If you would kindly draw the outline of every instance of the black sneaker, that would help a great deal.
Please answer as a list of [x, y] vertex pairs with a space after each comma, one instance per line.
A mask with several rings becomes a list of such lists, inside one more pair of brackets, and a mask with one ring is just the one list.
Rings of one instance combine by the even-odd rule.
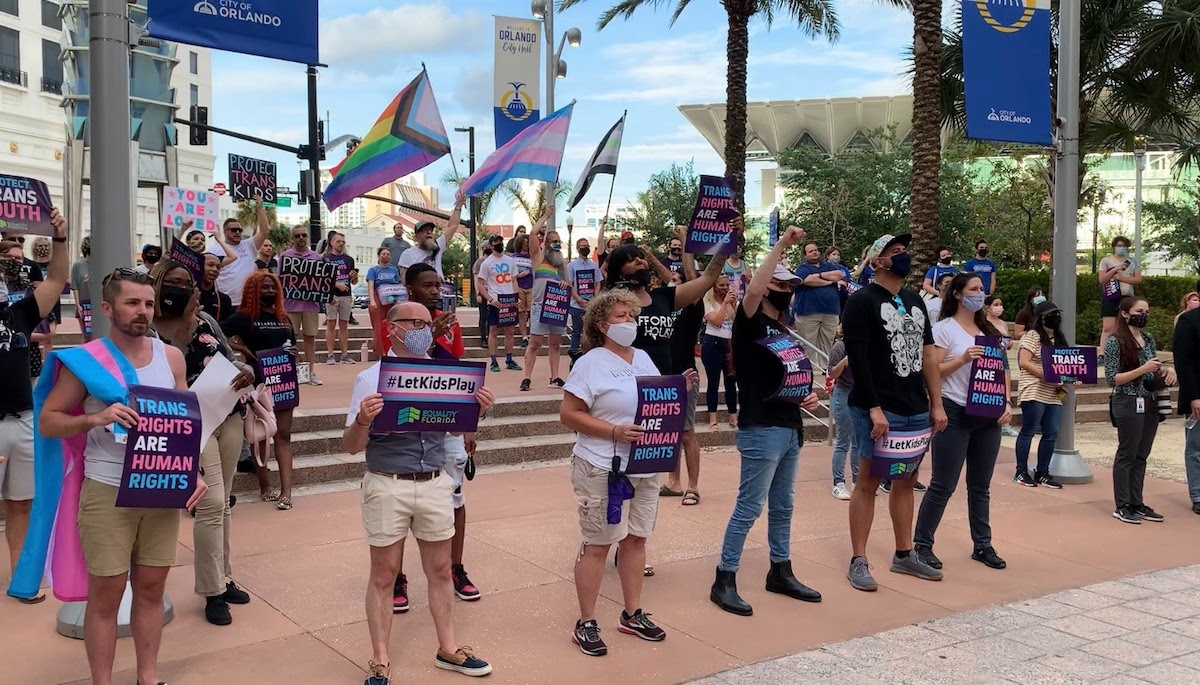
[[565, 385], [564, 380], [560, 378], [553, 378], [549, 383], [550, 388], [562, 389]]
[[1136, 508], [1137, 512], [1143, 520], [1153, 522], [1162, 522], [1165, 520], [1164, 516], [1160, 514], [1151, 508], [1143, 504]]
[[1047, 472], [1036, 473], [1036, 483], [1041, 486], [1053, 489], [1062, 489], [1063, 485], [1057, 481]]
[[520, 391], [529, 391], [531, 387], [531, 379], [526, 378], [521, 381], [519, 388]]
[[455, 671], [465, 675], [476, 677], [485, 676], [492, 672], [492, 666], [485, 661], [476, 657], [470, 647], [463, 645], [453, 654], [446, 653], [439, 649], [435, 659], [435, 664], [438, 668]]
[[618, 625], [619, 632], [637, 636], [648, 641], [663, 641], [666, 633], [649, 619], [649, 615], [639, 608], [631, 616], [622, 611]]
[[915, 553], [928, 565], [935, 569], [943, 569], [943, 562], [933, 553], [932, 548], [922, 545], [916, 545], [914, 548]]
[[460, 599], [466, 601], [473, 601], [477, 600], [481, 597], [481, 593], [478, 589], [470, 580], [462, 564], [452, 565], [452, 576], [455, 594]]
[[397, 579], [394, 585], [393, 610], [393, 614], [406, 613], [409, 609], [408, 586], [407, 578], [404, 574], [400, 574]]
[[205, 616], [209, 623], [220, 626], [231, 625], [232, 619], [228, 604], [222, 596], [206, 597]]
[[369, 661], [368, 675], [363, 685], [390, 685], [389, 670], [389, 666], [379, 664], [373, 661]]
[[879, 490], [884, 493], [890, 493], [892, 488], [891, 480], [885, 480], [880, 483]]
[[581, 621], [577, 622], [572, 634], [572, 642], [578, 646], [583, 654], [590, 656], [603, 656], [607, 654], [607, 647], [600, 637], [600, 630], [597, 623], [594, 619], [585, 622]]
[[1002, 569], [1006, 568], [1006, 562], [997, 555], [993, 547], [989, 547], [974, 550], [972, 554], [972, 559], [979, 561], [989, 567], [995, 569]]
[[1192, 509], [1193, 513], [1198, 514], [1200, 514], [1200, 502], [1194, 502], [1192, 505]]
[[1127, 506], [1118, 508], [1112, 513], [1113, 517], [1123, 522], [1133, 524], [1141, 524], [1141, 516], [1131, 507]]
[[249, 594], [237, 586], [233, 581], [228, 581], [222, 597], [227, 603], [232, 604], [244, 605], [249, 603], [251, 598]]
[[914, 482], [913, 490], [916, 492], [923, 492], [927, 491], [927, 486], [919, 481]]
[[1026, 471], [1018, 471], [1014, 477], [1012, 482], [1028, 487], [1037, 487], [1038, 481], [1034, 478]]

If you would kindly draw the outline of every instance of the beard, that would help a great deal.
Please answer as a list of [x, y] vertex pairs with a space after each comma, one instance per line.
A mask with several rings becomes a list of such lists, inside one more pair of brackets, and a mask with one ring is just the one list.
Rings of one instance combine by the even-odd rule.
[[435, 254], [438, 250], [438, 246], [436, 241], [432, 236], [422, 239], [419, 243], [419, 248]]
[[143, 337], [147, 334], [150, 322], [148, 318], [139, 315], [126, 320], [116, 315], [112, 319], [112, 326], [121, 332], [131, 337]]
[[547, 252], [546, 257], [546, 261], [554, 267], [559, 268], [564, 265], [564, 258], [561, 250], [552, 250]]

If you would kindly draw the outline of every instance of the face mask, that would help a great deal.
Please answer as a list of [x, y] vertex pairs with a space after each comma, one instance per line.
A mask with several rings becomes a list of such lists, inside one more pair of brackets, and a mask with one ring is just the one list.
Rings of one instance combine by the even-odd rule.
[[1148, 311], [1137, 314], [1133, 314], [1129, 316], [1128, 321], [1129, 326], [1140, 329], [1144, 328], [1148, 325], [1149, 319]]
[[1060, 314], [1053, 314], [1043, 317], [1043, 323], [1045, 328], [1049, 330], [1056, 330], [1061, 326], [1062, 318]]
[[549, 246], [551, 251], [561, 251], [561, 242], [551, 242]]
[[1000, 317], [1003, 313], [1003, 306], [992, 306], [991, 311], [992, 315], [996, 317]]
[[1037, 295], [1032, 300], [1032, 305], [1036, 306], [1047, 301], [1046, 297], [1042, 295]]
[[643, 269], [632, 274], [629, 278], [634, 284], [643, 288], [647, 287], [650, 283], [651, 279], [651, 275], [648, 269]]
[[890, 266], [886, 267], [888, 271], [901, 278], [907, 277], [911, 271], [911, 256], [906, 252], [893, 255], [890, 259]]
[[962, 306], [970, 312], [978, 312], [984, 307], [984, 301], [986, 296], [982, 293], [970, 295], [964, 295], [961, 299]]
[[1187, 309], [1190, 310], [1200, 308], [1200, 300], [1190, 300], [1187, 304]]
[[951, 257], [942, 257], [944, 258], [940, 258], [939, 262], [943, 265], [949, 265], [951, 262]]
[[830, 263], [835, 264], [840, 263], [840, 255], [836, 254], [832, 254], [827, 258]]
[[143, 256], [143, 260], [145, 264], [150, 265], [157, 264], [161, 257], [161, 255], [153, 252], [147, 254]]
[[424, 328], [418, 329], [412, 329], [405, 331], [403, 342], [406, 349], [414, 356], [422, 356], [427, 354], [434, 340], [432, 328], [429, 325]]
[[161, 293], [159, 302], [160, 308], [164, 316], [173, 317], [183, 316], [194, 290], [172, 286], [163, 286]]
[[15, 281], [20, 279], [22, 270], [22, 264], [20, 260], [5, 259], [0, 262], [3, 268], [3, 272], [4, 280], [9, 281]]
[[623, 347], [627, 347], [633, 344], [637, 336], [637, 324], [633, 322], [626, 322], [622, 323], [609, 324], [604, 334], [616, 344]]
[[590, 247], [585, 246], [578, 248], [578, 253], [581, 258], [587, 258], [590, 253]]
[[670, 251], [671, 256], [675, 257], [679, 257], [682, 253], [682, 249], [678, 248], [671, 248]]
[[788, 310], [791, 300], [792, 293], [784, 291], [777, 291], [768, 289], [766, 296], [767, 301], [778, 311], [783, 312]]
[[261, 304], [265, 307], [272, 308], [274, 307], [277, 299], [277, 296], [273, 294], [264, 294], [260, 296], [260, 300]]
[[977, 253], [980, 258], [986, 258], [988, 254], [989, 250], [987, 248], [983, 248], [978, 250]]
[[1114, 251], [1117, 256], [1123, 256], [1121, 257], [1127, 256], [1128, 248], [1124, 246], [1117, 246]]
[[492, 255], [493, 251], [491, 248], [485, 248], [483, 251], [484, 256], [488, 256]]

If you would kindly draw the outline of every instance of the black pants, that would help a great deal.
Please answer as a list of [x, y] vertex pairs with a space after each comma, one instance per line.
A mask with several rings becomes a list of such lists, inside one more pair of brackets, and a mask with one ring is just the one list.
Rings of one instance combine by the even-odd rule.
[[1117, 508], [1128, 506], [1136, 508], [1143, 505], [1143, 488], [1147, 462], [1158, 428], [1159, 418], [1154, 398], [1148, 396], [1143, 398], [1143, 413], [1137, 413], [1137, 398], [1129, 395], [1116, 394], [1111, 399], [1113, 413], [1117, 422], [1118, 442], [1113, 468], [1114, 501]]
[[991, 546], [990, 511], [990, 483], [997, 459], [1001, 436], [1001, 427], [994, 418], [968, 416], [964, 407], [944, 398], [943, 405], [948, 418], [947, 428], [934, 437], [932, 443], [932, 477], [928, 490], [923, 497], [916, 524], [914, 539], [915, 544], [933, 547], [934, 535], [941, 521], [946, 506], [958, 483], [965, 463], [966, 467], [967, 505], [971, 536], [976, 550]]
[[706, 396], [708, 412], [715, 413], [718, 409], [718, 403], [721, 377], [724, 376], [724, 383], [727, 407], [730, 414], [737, 414], [737, 391], [735, 378], [729, 374], [727, 360], [727, 351], [730, 340], [705, 334], [701, 338], [701, 360], [705, 369], [707, 380]]
[[488, 304], [485, 302], [476, 305], [479, 312], [479, 323], [480, 347], [487, 349], [489, 331], [488, 316]]

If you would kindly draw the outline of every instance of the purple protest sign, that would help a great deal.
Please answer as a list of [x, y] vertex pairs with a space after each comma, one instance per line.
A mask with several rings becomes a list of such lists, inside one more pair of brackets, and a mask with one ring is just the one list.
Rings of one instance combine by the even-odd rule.
[[871, 477], [880, 479], [903, 480], [914, 478], [925, 453], [928, 449], [932, 435], [932, 426], [923, 428], [891, 430], [875, 442], [871, 463]]
[[496, 296], [500, 306], [496, 322], [492, 324], [499, 328], [504, 327], [508, 327], [516, 325], [518, 320], [517, 294], [514, 293], [510, 294], [500, 294]]
[[716, 176], [700, 175], [697, 203], [688, 228], [685, 251], [690, 254], [704, 254], [711, 255], [736, 253], [737, 243], [731, 222], [738, 214], [733, 198], [732, 186], [728, 179]]
[[799, 339], [785, 333], [760, 339], [755, 342], [764, 346], [784, 365], [784, 376], [779, 388], [769, 399], [799, 403], [812, 393], [813, 372], [811, 362], [808, 358]]
[[630, 453], [624, 471], [629, 474], [648, 474], [674, 471], [679, 459], [682, 435], [685, 423], [684, 402], [687, 395], [686, 381], [682, 375], [666, 376], [640, 376], [636, 378], [638, 402], [634, 423], [642, 426], [644, 432], [641, 439], [630, 446]]
[[976, 337], [975, 344], [984, 348], [983, 355], [972, 362], [965, 411], [968, 416], [999, 418], [1005, 411], [1007, 400], [1004, 357], [1005, 353], [998, 339], [981, 335]]
[[77, 312], [80, 323], [83, 340], [86, 342], [90, 341], [92, 336], [92, 307], [89, 301], [84, 300], [77, 304]]
[[167, 258], [184, 266], [193, 277], [193, 283], [198, 286], [203, 282], [204, 270], [204, 259], [203, 254], [194, 251], [178, 239], [173, 238]]
[[193, 392], [131, 384], [128, 389], [132, 406], [139, 415], [138, 425], [128, 431], [125, 454], [125, 462], [115, 503], [116, 507], [183, 509], [196, 488], [201, 448], [201, 415], [198, 400]]
[[271, 392], [275, 411], [281, 411], [296, 408], [299, 403], [298, 382], [295, 358], [288, 352], [282, 348], [261, 351], [258, 355], [257, 364], [262, 381]]
[[479, 419], [479, 404], [475, 397], [476, 390], [484, 384], [485, 364], [481, 362], [384, 357], [381, 362], [378, 390], [384, 401], [384, 408], [373, 422], [371, 434], [382, 434], [405, 432], [441, 431], [458, 433], [475, 432]]
[[7, 233], [25, 233], [37, 235], [53, 235], [54, 231], [50, 218], [52, 205], [50, 192], [44, 182], [31, 178], [0, 174], [0, 229]]
[[575, 282], [574, 285], [576, 293], [583, 300], [588, 301], [595, 295], [596, 289], [596, 270], [589, 268], [587, 269], [577, 269], [574, 273]]
[[1098, 364], [1096, 347], [1067, 347], [1041, 346], [1041, 356], [1044, 382], [1051, 385], [1079, 382], [1085, 384], [1096, 384], [1098, 380]]
[[566, 327], [569, 310], [570, 295], [569, 288], [563, 283], [548, 280], [545, 284], [545, 294], [541, 304], [540, 323], [550, 326]]

